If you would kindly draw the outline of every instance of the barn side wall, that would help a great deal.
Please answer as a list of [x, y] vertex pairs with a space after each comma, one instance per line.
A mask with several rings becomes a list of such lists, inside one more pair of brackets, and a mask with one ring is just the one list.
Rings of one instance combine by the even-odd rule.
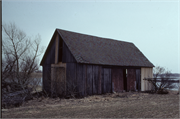
[[66, 86], [70, 88], [66, 90], [68, 92], [73, 89], [71, 89], [71, 88], [73, 84], [76, 88], [76, 92], [78, 92], [80, 97], [81, 96], [92, 95], [106, 93], [110, 93], [112, 92], [111, 76], [111, 68], [103, 68], [102, 66], [96, 65], [81, 64], [77, 63], [66, 63], [66, 82], [67, 82]]
[[[139, 71], [140, 71], [140, 68], [136, 69], [136, 68], [128, 69], [128, 74], [126, 79], [123, 79], [123, 69], [125, 68], [119, 67], [115, 67], [117, 68], [111, 67], [106, 67], [99, 65], [86, 64], [74, 63], [66, 63], [66, 79], [67, 85], [66, 83], [67, 91], [68, 92], [72, 91], [72, 86], [73, 87], [76, 87], [73, 91], [78, 92], [79, 96], [83, 96], [92, 95], [109, 93], [116, 92], [121, 92], [126, 89], [124, 89], [124, 80], [127, 80], [127, 87], [126, 91], [135, 90], [139, 89], [138, 88], [136, 83], [138, 79], [135, 77], [140, 77], [140, 73], [141, 72], [136, 73], [136, 70]], [[139, 84], [141, 83], [139, 82], [138, 82]]]
[[153, 78], [153, 68], [141, 68], [141, 91], [151, 90], [152, 88], [152, 84], [145, 80], [142, 79], [147, 78]]

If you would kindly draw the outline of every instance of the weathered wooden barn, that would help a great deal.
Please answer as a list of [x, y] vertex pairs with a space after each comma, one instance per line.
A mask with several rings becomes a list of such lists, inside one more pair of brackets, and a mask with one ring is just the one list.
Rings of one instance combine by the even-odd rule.
[[55, 91], [59, 93], [68, 93], [69, 89], [77, 91], [78, 95], [82, 96], [107, 93], [116, 92], [135, 90], [143, 91], [151, 89], [153, 86], [142, 78], [148, 77], [152, 77], [153, 75], [152, 69], [154, 66], [143, 54], [133, 43], [115, 40], [88, 35], [77, 33], [59, 29], [56, 29], [50, 42], [47, 48], [40, 64], [43, 68], [43, 89], [48, 92]]

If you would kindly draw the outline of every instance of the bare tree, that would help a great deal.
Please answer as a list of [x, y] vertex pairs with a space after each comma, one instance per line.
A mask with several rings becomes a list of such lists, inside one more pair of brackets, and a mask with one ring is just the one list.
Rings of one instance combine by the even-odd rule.
[[152, 83], [154, 87], [154, 91], [156, 92], [163, 93], [163, 92], [165, 89], [167, 93], [167, 89], [172, 89], [176, 87], [176, 84], [175, 86], [173, 78], [171, 78], [172, 73], [164, 68], [165, 67], [157, 66], [153, 69], [153, 78], [148, 78], [144, 79], [147, 80]]
[[[2, 27], [3, 32], [2, 49], [2, 76], [3, 94], [7, 93], [8, 92], [13, 92], [21, 90], [25, 91], [24, 92], [24, 94], [29, 94], [30, 88], [30, 83], [34, 82], [35, 78], [33, 77], [32, 76], [32, 72], [33, 73], [39, 69], [38, 60], [37, 58], [42, 54], [43, 48], [40, 48], [40, 42], [41, 40], [40, 35], [37, 35], [32, 41], [31, 38], [27, 36], [25, 32], [19, 29], [14, 23], [9, 23], [11, 24], [4, 24]], [[27, 95], [23, 96], [26, 97]]]
[[153, 68], [153, 73], [154, 81], [153, 82], [155, 90], [156, 92], [158, 85], [157, 87], [158, 83], [157, 85], [157, 79], [161, 74], [165, 72], [165, 68], [160, 66], [155, 66], [157, 67]]

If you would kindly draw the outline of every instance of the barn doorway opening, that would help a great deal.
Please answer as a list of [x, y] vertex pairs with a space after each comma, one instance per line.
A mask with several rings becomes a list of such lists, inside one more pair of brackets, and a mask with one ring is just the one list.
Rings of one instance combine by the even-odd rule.
[[141, 70], [140, 69], [136, 69], [136, 90], [141, 91]]
[[127, 91], [127, 69], [123, 69], [123, 78], [124, 86], [124, 90]]

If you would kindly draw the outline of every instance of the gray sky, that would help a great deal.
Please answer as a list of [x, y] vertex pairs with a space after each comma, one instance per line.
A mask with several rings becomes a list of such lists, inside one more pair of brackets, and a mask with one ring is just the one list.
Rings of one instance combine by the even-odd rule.
[[[56, 28], [97, 36], [130, 42], [133, 42], [141, 51], [154, 65], [158, 65], [166, 67], [174, 73], [180, 73], [179, 52], [180, 50], [179, 46], [180, 42], [179, 37], [179, 0], [116, 0], [112, 1], [108, 0], [42, 0], [25, 0], [27, 1], [19, 0], [14, 1], [10, 0], [2, 0], [2, 19], [3, 23], [13, 22], [21, 29], [25, 31], [28, 36], [34, 36], [40, 33], [42, 40], [42, 45], [47, 47], [54, 32]], [[39, 57], [40, 61], [43, 55]]]

